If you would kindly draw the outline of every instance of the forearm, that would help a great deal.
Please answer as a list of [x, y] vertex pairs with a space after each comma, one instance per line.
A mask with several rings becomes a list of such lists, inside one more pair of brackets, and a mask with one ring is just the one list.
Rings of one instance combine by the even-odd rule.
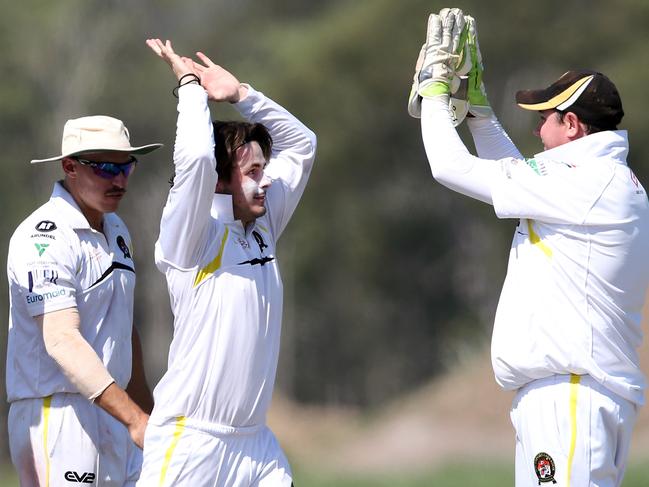
[[264, 172], [273, 182], [267, 193], [267, 201], [268, 213], [275, 238], [279, 238], [291, 217], [303, 193], [313, 166], [316, 148], [316, 135], [281, 106], [249, 87], [247, 97], [235, 106], [243, 116], [252, 122], [262, 123], [268, 129], [273, 141], [273, 148], [270, 160]]
[[79, 391], [82, 395], [106, 411], [125, 425], [138, 446], [142, 447], [144, 431], [148, 417], [129, 397], [127, 393], [116, 384], [96, 353], [80, 333], [80, 320], [77, 308], [68, 308], [35, 317], [42, 328], [45, 347], [47, 352], [58, 364], [67, 378]]
[[466, 119], [475, 144], [478, 155], [481, 158], [495, 160], [509, 157], [519, 159], [523, 158], [519, 151], [507, 134], [495, 116], [483, 118], [471, 117]]
[[51, 312], [36, 318], [42, 329], [45, 348], [47, 352], [57, 363], [68, 380], [76, 387], [80, 394], [92, 401], [114, 381], [97, 354], [83, 337], [80, 332], [80, 320], [77, 308], [67, 308], [62, 310]]
[[141, 448], [143, 448], [144, 434], [148, 420], [148, 415], [131, 399], [127, 393], [116, 384], [112, 382], [95, 400], [95, 404], [99, 406], [116, 419], [126, 426], [133, 441]]
[[195, 250], [203, 241], [203, 235], [209, 219], [211, 204], [217, 180], [212, 124], [207, 103], [207, 95], [201, 86], [190, 84], [179, 89], [178, 118], [174, 157], [175, 172], [174, 181], [162, 214], [159, 242], [164, 259], [184, 267], [194, 265]]
[[294, 116], [280, 105], [247, 85], [243, 85], [246, 89], [246, 96], [233, 106], [250, 122], [257, 123], [262, 123], [268, 130], [273, 140], [273, 156], [288, 152], [298, 155], [305, 161], [312, 161], [316, 146], [316, 135]]
[[132, 341], [132, 371], [131, 376], [126, 392], [141, 409], [150, 415], [153, 408], [153, 398], [147, 382], [144, 367], [142, 350], [140, 338], [136, 328], [133, 326]]
[[421, 121], [423, 141], [433, 176], [437, 181], [451, 189], [465, 195], [487, 203], [492, 204], [491, 190], [493, 178], [498, 176], [501, 167], [496, 162], [480, 159], [470, 154], [462, 142], [451, 122], [448, 110], [448, 96], [438, 96], [433, 98], [422, 100], [422, 117]]

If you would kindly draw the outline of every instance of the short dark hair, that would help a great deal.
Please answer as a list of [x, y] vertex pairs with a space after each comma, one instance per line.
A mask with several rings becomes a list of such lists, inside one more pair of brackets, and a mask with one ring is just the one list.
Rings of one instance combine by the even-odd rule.
[[587, 135], [588, 135], [607, 130], [616, 130], [616, 127], [610, 128], [605, 128], [596, 126], [592, 124], [587, 123], [580, 119], [578, 115], [570, 110], [563, 111], [555, 110], [556, 113], [558, 113], [559, 119], [562, 122], [566, 114], [570, 112], [574, 113], [582, 124], [585, 126], [585, 131]]
[[229, 182], [231, 177], [231, 172], [236, 160], [236, 150], [247, 143], [255, 141], [259, 144], [266, 162], [270, 159], [273, 144], [272, 139], [266, 127], [260, 123], [254, 123], [235, 121], [214, 121], [213, 125], [215, 145], [216, 169], [220, 179]]
[[[273, 143], [272, 138], [266, 127], [260, 123], [253, 123], [237, 121], [213, 121], [213, 132], [215, 143], [214, 151], [216, 160], [216, 169], [219, 179], [228, 182], [231, 180], [231, 172], [235, 162], [237, 149], [247, 143], [255, 141], [259, 144], [266, 162], [270, 159]], [[173, 188], [175, 174], [168, 181]]]

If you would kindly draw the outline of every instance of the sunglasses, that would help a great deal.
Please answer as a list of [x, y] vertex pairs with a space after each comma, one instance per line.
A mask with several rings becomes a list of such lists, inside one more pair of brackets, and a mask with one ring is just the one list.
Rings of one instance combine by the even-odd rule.
[[101, 162], [92, 161], [76, 157], [75, 159], [81, 164], [92, 168], [93, 172], [98, 176], [105, 179], [112, 179], [122, 173], [126, 178], [131, 173], [138, 161], [134, 156], [130, 156], [129, 160], [125, 163]]

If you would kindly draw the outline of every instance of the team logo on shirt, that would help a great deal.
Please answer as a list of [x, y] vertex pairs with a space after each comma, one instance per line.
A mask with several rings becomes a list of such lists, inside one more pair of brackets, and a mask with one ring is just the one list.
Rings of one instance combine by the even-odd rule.
[[274, 257], [270, 256], [264, 256], [261, 258], [253, 258], [253, 259], [242, 262], [241, 262], [237, 265], [242, 265], [249, 264], [253, 266], [256, 265], [264, 266], [267, 263], [274, 261]]
[[534, 467], [536, 475], [538, 479], [539, 484], [544, 483], [552, 482], [553, 484], [557, 483], [554, 477], [555, 475], [555, 465], [553, 460], [550, 455], [544, 452], [540, 452], [535, 456], [534, 461]]
[[116, 242], [118, 246], [123, 253], [124, 254], [124, 258], [132, 259], [129, 248], [128, 247], [124, 239], [121, 235], [119, 235], [116, 240]]
[[56, 288], [58, 289], [41, 294], [31, 293], [26, 295], [25, 299], [27, 304], [32, 304], [42, 302], [46, 302], [55, 298], [66, 296], [66, 290], [63, 288]]
[[644, 192], [636, 176], [630, 168], [629, 167], [629, 172], [631, 180], [634, 185], [636, 189], [634, 194], [643, 194]]
[[260, 249], [260, 252], [263, 253], [265, 248], [269, 247], [268, 246], [264, 241], [260, 233], [256, 231], [253, 231], [252, 234]]
[[56, 285], [59, 276], [57, 270], [44, 268], [42, 269], [36, 269], [28, 272], [28, 289], [30, 293], [32, 292], [35, 284], [40, 285], [50, 283]]
[[50, 232], [57, 229], [57, 227], [55, 223], [51, 221], [47, 220], [46, 220], [39, 222], [35, 227], [36, 230], [40, 232]]
[[50, 244], [39, 243], [35, 243], [34, 245], [38, 252], [39, 257], [43, 255], [43, 254], [49, 246]]
[[543, 176], [547, 175], [547, 169], [543, 161], [532, 158], [530, 159], [526, 159], [525, 162], [536, 174]]
[[84, 472], [78, 473], [74, 471], [66, 471], [64, 475], [65, 480], [69, 482], [82, 483], [86, 483], [90, 484], [94, 483], [96, 477], [94, 473], [90, 472]]

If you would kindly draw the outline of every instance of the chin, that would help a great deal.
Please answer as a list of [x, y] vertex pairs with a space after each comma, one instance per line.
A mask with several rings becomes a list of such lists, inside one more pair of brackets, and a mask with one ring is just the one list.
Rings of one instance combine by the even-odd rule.
[[106, 203], [102, 209], [103, 213], [113, 213], [117, 211], [120, 203], [120, 201], [116, 201], [114, 202], [110, 202]]

